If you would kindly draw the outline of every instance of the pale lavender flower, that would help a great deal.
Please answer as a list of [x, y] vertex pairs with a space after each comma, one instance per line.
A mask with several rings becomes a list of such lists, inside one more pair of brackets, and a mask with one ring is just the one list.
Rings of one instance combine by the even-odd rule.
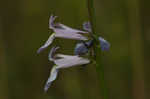
[[79, 65], [88, 64], [90, 61], [86, 58], [80, 57], [76, 55], [77, 56], [73, 55], [69, 55], [59, 54], [55, 54], [56, 49], [58, 49], [58, 47], [55, 47], [54, 49], [53, 47], [49, 54], [49, 60], [54, 62], [55, 64], [52, 68], [50, 75], [50, 77], [48, 79], [44, 88], [45, 93], [46, 92], [50, 86], [52, 82], [56, 79], [59, 69], [64, 68], [72, 67], [75, 66]]
[[79, 30], [78, 29], [74, 29], [70, 27], [64, 25], [60, 23], [56, 23], [54, 22], [56, 18], [57, 17], [52, 15], [49, 20], [49, 28], [53, 30], [54, 32], [48, 39], [45, 44], [38, 49], [37, 53], [39, 53], [50, 45], [56, 37], [61, 38], [69, 39], [80, 40], [84, 40], [82, 41], [87, 40], [88, 40], [88, 38], [82, 35], [84, 34], [88, 34], [88, 32]]
[[81, 34], [86, 34], [89, 32], [78, 30], [79, 29], [74, 29], [65, 25], [60, 23], [56, 23], [54, 22], [56, 18], [57, 17], [52, 15], [49, 20], [49, 28], [53, 30], [55, 32], [55, 36], [57, 37], [70, 39], [81, 40], [87, 40], [87, 38]]
[[[82, 33], [89, 33], [87, 32], [76, 29], [74, 29], [72, 28], [67, 26], [60, 23], [55, 23], [55, 19], [58, 17], [56, 16], [51, 15], [50, 19], [49, 20], [49, 27], [50, 29], [54, 29], [54, 32], [56, 30], [57, 32], [57, 29], [63, 29], [61, 30], [60, 31], [67, 32], [68, 34], [68, 31], [72, 33], [72, 32], [77, 33], [75, 32]], [[58, 31], [58, 32], [59, 32], [59, 31]]]

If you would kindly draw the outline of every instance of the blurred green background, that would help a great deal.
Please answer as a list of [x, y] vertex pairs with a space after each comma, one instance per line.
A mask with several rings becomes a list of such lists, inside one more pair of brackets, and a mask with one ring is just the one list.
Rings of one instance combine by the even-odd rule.
[[[88, 20], [88, 15], [86, 3], [86, 0], [2, 0], [0, 2], [0, 99], [101, 99], [101, 93], [99, 89], [99, 83], [98, 79], [94, 65], [81, 66], [64, 69], [61, 70], [57, 79], [52, 85], [47, 94], [43, 92], [43, 87], [49, 75], [49, 71], [50, 71], [53, 64], [48, 61], [48, 54], [50, 47], [41, 53], [42, 54], [37, 55], [36, 50], [45, 42], [52, 31], [48, 29], [48, 21], [51, 14], [59, 16], [58, 20], [62, 23], [75, 28], [82, 29], [82, 23]], [[150, 0], [94, 0], [94, 4], [96, 12], [96, 31], [103, 37], [111, 43], [111, 48], [109, 52], [105, 52], [103, 58], [102, 56], [102, 61], [104, 65], [105, 77], [109, 95], [109, 99], [150, 99], [150, 78], [149, 80], [150, 71], [150, 57], [149, 53], [150, 47], [150, 12], [149, 14], [150, 6]], [[68, 54], [72, 54], [76, 41], [66, 40], [61, 40], [62, 52]]]

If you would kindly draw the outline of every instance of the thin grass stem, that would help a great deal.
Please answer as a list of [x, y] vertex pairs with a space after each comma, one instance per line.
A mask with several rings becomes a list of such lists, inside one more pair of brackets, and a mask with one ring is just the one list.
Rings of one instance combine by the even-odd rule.
[[91, 35], [92, 36], [94, 41], [94, 45], [93, 49], [95, 54], [94, 55], [94, 60], [96, 60], [96, 69], [100, 83], [100, 86], [101, 94], [103, 98], [104, 99], [108, 99], [108, 97], [106, 85], [104, 73], [104, 68], [102, 64], [102, 60], [101, 57], [102, 55], [100, 47], [97, 46], [98, 41], [99, 42], [97, 38], [98, 38], [98, 34], [96, 34], [96, 22], [95, 13], [94, 4], [94, 0], [87, 0], [87, 6], [88, 10], [89, 18], [91, 25], [92, 30]]

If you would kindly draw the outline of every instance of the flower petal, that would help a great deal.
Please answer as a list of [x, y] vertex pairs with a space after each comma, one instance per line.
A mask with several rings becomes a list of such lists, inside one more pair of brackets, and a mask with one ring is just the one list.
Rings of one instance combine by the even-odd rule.
[[68, 55], [60, 54], [56, 54], [55, 57], [60, 58], [68, 58], [74, 56], [72, 55]]
[[47, 81], [44, 88], [44, 91], [47, 92], [49, 87], [50, 87], [51, 83], [55, 80], [58, 74], [58, 69], [56, 69], [56, 66], [54, 66], [51, 71], [50, 76]]
[[55, 38], [55, 33], [54, 33], [51, 35], [50, 36], [44, 45], [40, 47], [37, 51], [37, 53], [39, 53], [49, 46], [53, 41]]
[[74, 29], [65, 25], [64, 25], [60, 23], [56, 23], [54, 22], [57, 16], [54, 16], [52, 14], [49, 20], [49, 27], [51, 30], [52, 28], [55, 33], [56, 33], [57, 37], [59, 37], [68, 39], [83, 40], [87, 40], [87, 38], [79, 33], [87, 33], [89, 32], [78, 30], [79, 29]]
[[57, 56], [63, 57], [65, 58], [55, 59], [54, 61], [57, 66], [56, 68], [59, 68], [57, 69], [62, 68], [66, 68], [79, 65], [88, 64], [90, 61], [88, 59], [77, 56], [73, 56], [69, 55], [58, 54]]
[[81, 40], [87, 40], [89, 39], [84, 36], [80, 34], [71, 32], [67, 31], [69, 32], [65, 31], [63, 31], [59, 29], [60, 30], [56, 29], [55, 31], [56, 33], [56, 37], [68, 39]]
[[63, 24], [59, 24], [66, 32], [75, 33], [87, 33], [89, 32], [78, 30], [79, 29], [74, 29]]
[[71, 32], [76, 33], [87, 33], [89, 32], [78, 30], [79, 29], [74, 29], [65, 25], [58, 23], [54, 23], [54, 22], [57, 17], [58, 16], [55, 16], [51, 15], [49, 21], [49, 28], [52, 29], [61, 29], [63, 31], [64, 30], [65, 32], [69, 32], [73, 33]]
[[55, 16], [51, 15], [49, 21], [49, 27], [50, 29], [54, 29], [55, 27], [55, 23], [54, 22], [57, 17], [58, 16]]
[[110, 47], [110, 46], [109, 42], [104, 39], [105, 38], [100, 37], [98, 38], [100, 42], [100, 46], [102, 51], [108, 51]]
[[91, 25], [89, 21], [88, 22], [84, 22], [83, 25], [83, 29], [89, 32], [93, 31], [91, 29]]
[[48, 58], [51, 62], [52, 61], [54, 60], [54, 55], [57, 49], [59, 49], [59, 47], [54, 47], [50, 50]]

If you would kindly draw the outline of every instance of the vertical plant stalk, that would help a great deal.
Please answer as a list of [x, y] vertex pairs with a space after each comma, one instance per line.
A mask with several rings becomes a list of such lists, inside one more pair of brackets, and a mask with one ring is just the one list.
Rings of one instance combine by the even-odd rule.
[[95, 34], [96, 34], [95, 31], [96, 25], [95, 21], [96, 23], [95, 14], [94, 4], [93, 0], [87, 0], [87, 5], [89, 17], [90, 22], [92, 30], [92, 33]]
[[103, 97], [103, 99], [108, 99], [107, 89], [105, 83], [106, 85], [104, 74], [104, 69], [102, 63], [101, 55], [102, 57], [102, 55], [100, 47], [97, 46], [99, 42], [97, 38], [98, 38], [98, 34], [96, 34], [96, 22], [95, 13], [94, 4], [93, 0], [87, 0], [87, 6], [88, 10], [89, 18], [91, 25], [92, 30], [91, 35], [92, 36], [94, 41], [94, 45], [93, 49], [95, 54], [94, 56], [94, 60], [96, 60], [96, 69], [100, 83], [101, 94]]

